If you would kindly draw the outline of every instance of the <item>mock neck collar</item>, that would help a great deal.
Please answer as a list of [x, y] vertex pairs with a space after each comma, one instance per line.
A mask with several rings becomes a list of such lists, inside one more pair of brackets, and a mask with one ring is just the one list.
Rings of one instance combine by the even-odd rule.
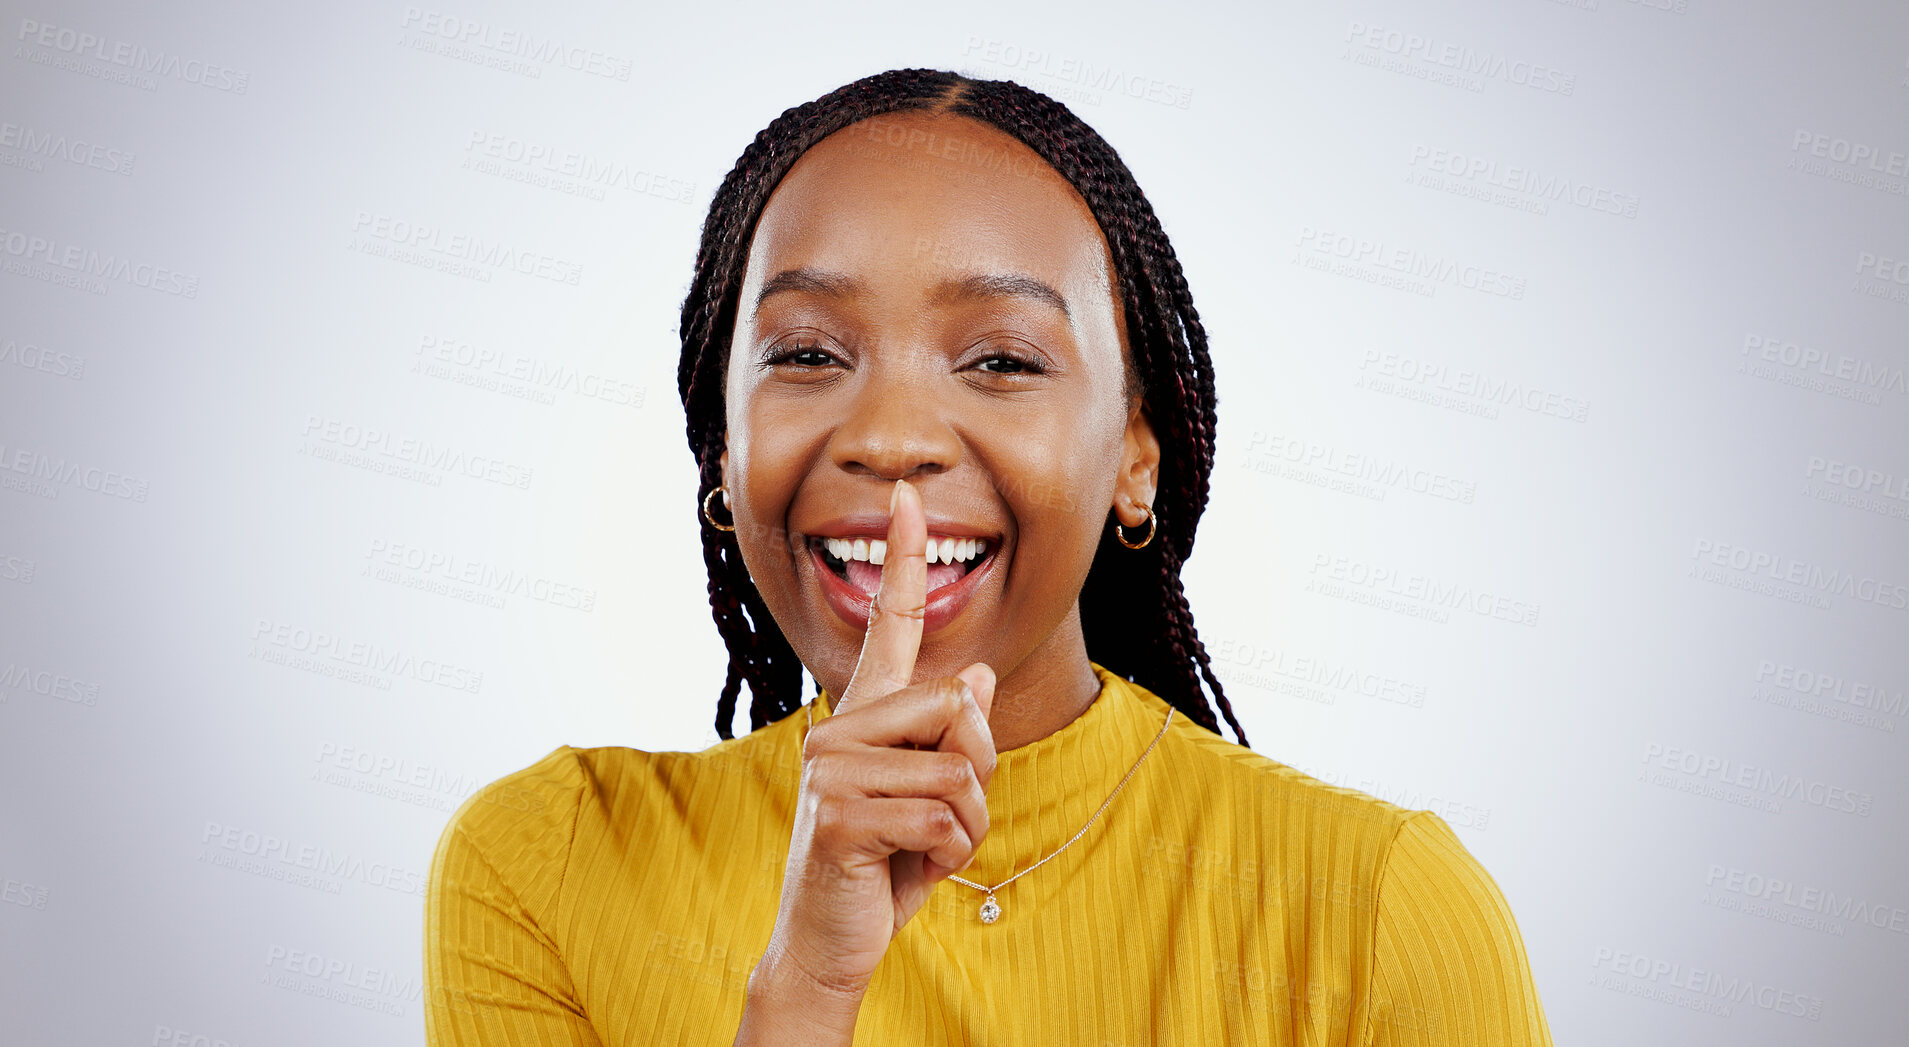
[[[986, 791], [991, 826], [972, 867], [961, 875], [981, 883], [995, 884], [1047, 856], [1078, 833], [1160, 733], [1170, 707], [1160, 697], [1090, 661], [1101, 688], [1093, 702], [1073, 721], [1045, 737], [1015, 749], [999, 752], [995, 774]], [[1080, 857], [1090, 850], [1090, 841], [1120, 817], [1124, 807], [1142, 805], [1138, 795], [1158, 787], [1148, 773], [1163, 763], [1160, 751], [1172, 739], [1164, 737], [1088, 834], [1071, 846], [1064, 857]], [[831, 698], [825, 690], [812, 704], [817, 721], [831, 713]], [[1184, 717], [1175, 714], [1176, 729]]]

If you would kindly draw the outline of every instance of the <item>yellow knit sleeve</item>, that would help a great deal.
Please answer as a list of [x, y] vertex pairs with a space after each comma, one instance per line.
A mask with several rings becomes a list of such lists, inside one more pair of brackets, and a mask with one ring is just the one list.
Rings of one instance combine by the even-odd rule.
[[1550, 1047], [1552, 1042], [1521, 937], [1509, 907], [1495, 882], [1436, 814], [1419, 811], [1401, 825], [1385, 860], [1376, 907], [1375, 956], [1363, 1043], [1368, 1047]]
[[425, 914], [425, 1010], [427, 1043], [436, 1047], [599, 1047], [599, 1037], [582, 1011], [556, 937], [555, 917], [581, 797], [589, 785], [574, 751], [563, 746], [538, 763], [483, 787], [463, 804], [443, 831], [431, 866]]

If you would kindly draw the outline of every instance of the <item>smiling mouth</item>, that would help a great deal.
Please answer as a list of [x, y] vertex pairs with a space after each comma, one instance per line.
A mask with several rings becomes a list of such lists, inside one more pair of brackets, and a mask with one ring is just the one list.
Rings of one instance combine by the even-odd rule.
[[[886, 541], [882, 539], [854, 539], [817, 537], [810, 540], [826, 567], [852, 587], [872, 597], [880, 589], [881, 569], [886, 557]], [[992, 539], [967, 537], [961, 538], [931, 537], [927, 547], [928, 554], [926, 588], [929, 593], [958, 581], [988, 560], [997, 549], [999, 543]]]

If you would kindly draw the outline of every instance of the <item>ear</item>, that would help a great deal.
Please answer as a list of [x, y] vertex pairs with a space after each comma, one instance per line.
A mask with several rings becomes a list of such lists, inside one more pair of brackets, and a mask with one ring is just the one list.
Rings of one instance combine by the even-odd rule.
[[1130, 410], [1124, 440], [1124, 451], [1118, 480], [1116, 485], [1114, 509], [1120, 522], [1128, 528], [1138, 527], [1146, 522], [1148, 515], [1141, 505], [1152, 506], [1157, 492], [1160, 457], [1160, 446], [1146, 411], [1144, 398], [1136, 398]]
[[723, 486], [724, 492], [723, 499], [726, 506], [730, 505], [729, 490], [727, 486], [728, 436], [726, 428], [723, 435], [724, 448], [719, 455], [719, 483]]

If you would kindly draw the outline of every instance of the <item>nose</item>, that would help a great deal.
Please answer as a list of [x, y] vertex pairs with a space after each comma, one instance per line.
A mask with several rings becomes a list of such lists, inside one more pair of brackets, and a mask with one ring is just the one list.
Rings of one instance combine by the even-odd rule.
[[946, 405], [933, 388], [933, 374], [900, 374], [896, 368], [877, 365], [865, 370], [860, 388], [849, 404], [849, 414], [836, 429], [829, 449], [836, 465], [848, 472], [872, 476], [885, 481], [946, 472], [955, 466], [961, 454], [961, 439], [946, 417]]

